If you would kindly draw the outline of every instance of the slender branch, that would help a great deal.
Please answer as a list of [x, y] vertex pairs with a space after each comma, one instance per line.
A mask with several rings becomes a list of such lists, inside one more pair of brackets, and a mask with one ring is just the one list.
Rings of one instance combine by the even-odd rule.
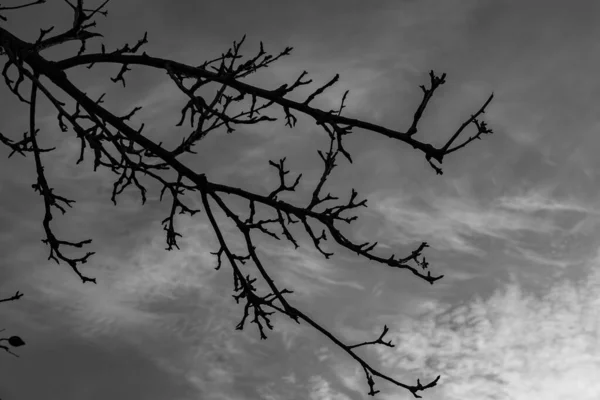
[[[0, 4], [0, 12], [5, 11], [9, 11], [21, 9], [30, 7], [35, 5], [42, 4], [46, 2], [46, 0], [38, 0], [28, 3], [24, 4], [15, 6], [1, 6]], [[0, 20], [7, 21], [7, 18], [2, 15], [0, 15]]]
[[[430, 144], [416, 140], [411, 136], [415, 133], [410, 130], [406, 132], [397, 131], [364, 121], [333, 114], [311, 107], [306, 104], [294, 101], [281, 96], [281, 92], [263, 89], [235, 80], [226, 74], [222, 75], [200, 68], [164, 59], [142, 55], [87, 54], [73, 57], [57, 62], [56, 66], [63, 71], [79, 65], [103, 63], [111, 63], [135, 65], [142, 65], [166, 70], [170, 70], [188, 77], [202, 78], [227, 85], [243, 93], [248, 93], [280, 105], [285, 109], [293, 109], [313, 118], [319, 124], [326, 121], [339, 125], [354, 127], [381, 134], [387, 137], [401, 141], [424, 153], [428, 160], [434, 159], [441, 164], [446, 154], [449, 146], [464, 129], [468, 125], [473, 122], [473, 118], [462, 124], [461, 127], [443, 147], [437, 148]], [[481, 114], [489, 104], [493, 96], [491, 96], [481, 108], [477, 115]], [[436, 172], [441, 173], [439, 168]]]
[[1, 299], [0, 298], [0, 303], [4, 302], [15, 301], [23, 297], [23, 294], [18, 291], [12, 296], [7, 298]]

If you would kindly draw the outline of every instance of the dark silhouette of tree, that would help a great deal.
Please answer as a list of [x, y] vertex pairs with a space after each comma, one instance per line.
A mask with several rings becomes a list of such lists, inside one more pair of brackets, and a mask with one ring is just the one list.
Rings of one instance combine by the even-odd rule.
[[[19, 347], [25, 345], [25, 342], [18, 336], [12, 336], [8, 337], [4, 337], [0, 338], [0, 349], [4, 350], [8, 353], [18, 357], [18, 355], [12, 352], [11, 347]], [[18, 290], [13, 296], [2, 299], [0, 299], [0, 303], [6, 302], [15, 301], [24, 296]], [[0, 329], [0, 332], [2, 332], [6, 329], [2, 328], [4, 329]], [[8, 345], [2, 344], [5, 341]]]
[[[351, 156], [344, 146], [344, 138], [358, 128], [407, 144], [422, 153], [437, 174], [442, 174], [441, 164], [446, 156], [455, 152], [492, 131], [481, 118], [493, 95], [478, 110], [462, 123], [443, 145], [438, 147], [418, 139], [418, 125], [429, 102], [447, 77], [430, 71], [430, 84], [421, 86], [423, 97], [407, 130], [399, 131], [342, 115], [348, 90], [344, 95], [337, 110], [324, 110], [312, 107], [311, 102], [338, 81], [338, 74], [302, 101], [291, 100], [287, 95], [296, 89], [312, 83], [305, 71], [292, 83], [272, 89], [260, 88], [244, 82], [245, 77], [269, 66], [292, 51], [290, 47], [275, 55], [266, 53], [262, 45], [255, 56], [245, 59], [240, 54], [243, 38], [219, 57], [199, 65], [189, 65], [139, 52], [147, 41], [147, 34], [134, 45], [111, 50], [102, 45], [100, 52], [90, 52], [86, 47], [89, 40], [101, 38], [102, 34], [95, 32], [94, 18], [107, 15], [107, 0], [95, 8], [86, 8], [81, 0], [64, 0], [73, 13], [73, 26], [53, 36], [54, 28], [42, 29], [35, 42], [27, 42], [0, 26], [0, 52], [6, 59], [2, 73], [6, 86], [18, 100], [29, 106], [28, 130], [20, 141], [0, 134], [1, 141], [12, 150], [10, 154], [33, 155], [37, 176], [33, 189], [42, 196], [45, 208], [43, 226], [50, 259], [68, 264], [82, 281], [96, 283], [96, 279], [85, 275], [79, 269], [94, 253], [89, 251], [75, 259], [64, 252], [69, 248], [81, 248], [91, 243], [91, 239], [74, 241], [58, 238], [52, 231], [53, 210], [58, 209], [63, 214], [75, 202], [55, 192], [46, 177], [40, 154], [51, 150], [38, 146], [36, 122], [37, 96], [46, 97], [56, 109], [59, 128], [64, 132], [74, 131], [81, 144], [78, 164], [87, 156], [93, 157], [94, 169], [107, 168], [116, 175], [111, 200], [116, 204], [117, 197], [128, 187], [136, 187], [145, 203], [147, 189], [139, 178], [144, 175], [162, 184], [161, 198], [169, 196], [171, 201], [168, 215], [163, 221], [168, 251], [178, 247], [175, 213], [193, 215], [201, 211], [189, 208], [182, 200], [185, 193], [199, 193], [205, 214], [220, 245], [215, 254], [219, 270], [224, 257], [232, 268], [234, 283], [234, 300], [243, 303], [243, 315], [236, 329], [243, 329], [247, 321], [255, 325], [262, 340], [267, 338], [265, 330], [273, 328], [269, 317], [277, 311], [300, 323], [307, 323], [343, 350], [363, 368], [371, 395], [376, 395], [374, 377], [383, 379], [409, 391], [416, 397], [423, 391], [436, 385], [440, 376], [424, 384], [417, 380], [416, 384], [403, 383], [377, 370], [366, 362], [355, 350], [366, 345], [395, 346], [389, 341], [384, 341], [387, 325], [377, 340], [348, 345], [289, 302], [286, 296], [292, 290], [278, 286], [255, 251], [252, 235], [260, 232], [277, 240], [284, 239], [299, 247], [291, 225], [297, 225], [309, 236], [317, 250], [327, 259], [333, 254], [324, 251], [323, 244], [330, 239], [359, 256], [391, 268], [402, 269], [431, 284], [444, 277], [432, 275], [423, 252], [429, 246], [423, 242], [408, 256], [374, 252], [376, 242], [355, 243], [340, 231], [340, 225], [349, 224], [358, 218], [351, 212], [367, 205], [353, 188], [347, 201], [323, 192], [327, 180], [340, 159], [352, 162]], [[210, 180], [204, 173], [192, 170], [179, 160], [181, 155], [194, 152], [194, 146], [210, 133], [221, 128], [233, 133], [235, 126], [277, 121], [266, 110], [282, 110], [286, 127], [294, 128], [299, 114], [310, 118], [329, 135], [329, 146], [318, 153], [323, 163], [323, 170], [307, 205], [280, 200], [279, 193], [295, 191], [301, 176], [289, 181], [284, 159], [269, 162], [279, 175], [279, 186], [269, 193], [258, 193]], [[143, 126], [134, 129], [128, 121], [141, 107], [121, 116], [115, 115], [102, 106], [103, 97], [93, 100], [70, 81], [68, 72], [77, 67], [98, 68], [99, 64], [116, 64], [122, 66], [112, 82], [126, 84], [125, 76], [133, 66], [163, 70], [188, 99], [181, 111], [180, 127], [188, 119], [192, 130], [175, 148], [167, 148], [143, 135]], [[215, 210], [234, 223], [246, 246], [245, 255], [231, 251]], [[80, 48], [75, 56], [58, 60], [49, 60], [42, 55], [42, 51], [68, 42], [80, 42]], [[226, 201], [228, 197], [243, 199], [250, 209], [246, 216], [238, 215]], [[38, 5], [46, 0], [38, 0], [20, 6], [0, 7], [0, 18], [6, 21], [6, 12]], [[257, 267], [257, 276], [242, 273], [240, 265], [250, 261]], [[216, 95], [209, 100], [198, 92], [210, 85], [217, 85]], [[269, 286], [270, 293], [262, 293], [254, 286], [258, 278]], [[269, 219], [257, 219], [257, 209], [272, 213]], [[75, 105], [70, 108], [59, 99], [59, 95], [69, 98]], [[471, 125], [475, 132], [465, 139], [463, 134]], [[232, 105], [241, 106], [242, 111], [231, 112]], [[177, 175], [175, 179], [167, 178], [167, 172]], [[26, 91], [22, 82], [28, 82], [31, 87]]]

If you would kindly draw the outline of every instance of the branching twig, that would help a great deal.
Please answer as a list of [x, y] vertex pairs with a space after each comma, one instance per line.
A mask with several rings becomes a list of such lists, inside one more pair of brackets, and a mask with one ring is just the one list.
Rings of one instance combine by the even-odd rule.
[[[25, 342], [18, 336], [12, 336], [8, 338], [0, 338], [0, 342], [7, 341], [10, 346], [15, 347], [19, 347], [25, 345]], [[23, 297], [23, 294], [18, 291], [12, 296], [4, 299], [0, 299], [0, 303], [5, 302], [14, 301], [18, 300]], [[19, 356], [11, 351], [10, 347], [0, 344], [0, 349], [4, 350], [8, 353], [16, 357]], [[0, 332], [4, 331], [6, 329], [0, 329]]]

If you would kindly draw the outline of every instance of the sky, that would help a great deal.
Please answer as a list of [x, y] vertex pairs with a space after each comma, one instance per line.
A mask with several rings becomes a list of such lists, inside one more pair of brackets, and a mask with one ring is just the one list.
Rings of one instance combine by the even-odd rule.
[[[444, 176], [436, 175], [419, 152], [378, 134], [357, 130], [345, 141], [354, 164], [340, 160], [326, 190], [344, 197], [354, 188], [369, 202], [347, 234], [357, 241], [379, 241], [377, 252], [407, 254], [425, 240], [432, 246], [425, 252], [433, 272], [446, 275], [432, 286], [408, 273], [368, 262], [331, 245], [336, 255], [327, 261], [304, 238], [298, 251], [290, 244], [257, 237], [261, 258], [277, 283], [296, 291], [288, 298], [297, 307], [349, 343], [374, 340], [386, 324], [395, 348], [370, 346], [360, 352], [374, 367], [403, 382], [428, 381], [442, 374], [438, 386], [421, 394], [428, 400], [600, 399], [600, 161], [596, 155], [600, 144], [600, 105], [599, 2], [457, 0], [385, 1], [214, 1], [122, 0], [109, 5], [109, 17], [97, 20], [108, 50], [136, 41], [148, 30], [147, 54], [197, 65], [220, 54], [246, 33], [245, 55], [254, 55], [261, 40], [271, 53], [293, 45], [293, 53], [247, 81], [270, 89], [294, 81], [304, 69], [318, 86], [340, 73], [340, 83], [313, 103], [327, 110], [338, 106], [345, 89], [350, 91], [345, 115], [400, 130], [408, 128], [430, 70], [447, 73], [447, 82], [437, 93], [420, 124], [419, 138], [439, 145], [494, 92], [495, 97], [484, 116], [495, 133], [444, 159]], [[159, 187], [149, 183], [148, 202], [142, 208], [138, 192], [126, 191], [115, 206], [109, 201], [114, 177], [105, 171], [94, 172], [89, 162], [77, 166], [78, 144], [72, 132], [61, 133], [50, 105], [42, 102], [37, 116], [42, 144], [58, 148], [44, 157], [47, 177], [56, 191], [78, 202], [65, 216], [55, 215], [55, 231], [67, 239], [94, 239], [89, 249], [97, 253], [82, 270], [97, 279], [97, 285], [83, 284], [67, 265], [48, 262], [42, 229], [43, 203], [30, 187], [35, 180], [34, 160], [0, 151], [0, 298], [22, 291], [26, 296], [0, 308], [0, 328], [22, 337], [28, 345], [18, 349], [19, 358], [0, 354], [0, 398], [5, 400], [47, 397], [66, 399], [366, 400], [368, 387], [362, 371], [347, 355], [310, 327], [279, 316], [267, 341], [260, 341], [257, 329], [234, 330], [244, 310], [233, 301], [231, 268], [226, 264], [216, 272], [216, 239], [203, 213], [177, 219], [183, 237], [178, 251], [167, 252], [161, 223], [171, 204], [158, 201]], [[291, 174], [304, 173], [296, 199], [311, 192], [322, 167], [316, 151], [326, 146], [325, 133], [304, 119], [293, 129], [284, 126], [282, 111], [272, 109], [279, 122], [237, 128], [234, 133], [216, 132], [199, 143], [197, 155], [183, 157], [184, 163], [215, 181], [266, 194], [278, 184], [268, 160], [286, 157]], [[70, 70], [68, 77], [94, 99], [106, 91], [105, 107], [121, 116], [136, 106], [145, 107], [132, 124], [146, 123], [145, 133], [154, 140], [176, 145], [187, 131], [176, 127], [185, 98], [163, 72], [135, 67], [128, 75], [126, 89], [109, 81], [119, 70], [112, 65]], [[71, 15], [65, 2], [50, 1], [35, 8], [10, 13], [2, 26], [27, 41], [36, 40], [40, 28], [69, 26]], [[6, 89], [0, 90], [0, 133], [18, 139], [27, 128], [27, 110]], [[379, 400], [412, 399], [407, 391], [376, 379]], [[53, 61], [74, 54], [76, 45], [44, 54]], [[88, 50], [98, 52], [100, 43], [89, 43]], [[237, 244], [233, 229], [227, 235]]]

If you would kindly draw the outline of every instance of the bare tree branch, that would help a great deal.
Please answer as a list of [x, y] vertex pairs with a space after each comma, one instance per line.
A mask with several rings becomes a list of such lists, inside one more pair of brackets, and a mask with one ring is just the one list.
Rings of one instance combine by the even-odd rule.
[[[9, 11], [21, 9], [26, 8], [40, 4], [44, 3], [47, 1], [45, 0], [37, 0], [29, 3], [13, 6], [4, 6], [0, 5], [0, 12], [5, 11]], [[7, 21], [7, 18], [0, 14], [0, 20], [5, 21]]]
[[[25, 345], [25, 342], [18, 336], [12, 336], [8, 338], [0, 338], [0, 342], [6, 341], [10, 346], [15, 347], [19, 347]], [[0, 299], [0, 303], [14, 301], [18, 300], [24, 296], [18, 290], [13, 296], [2, 299]], [[12, 352], [11, 348], [8, 346], [0, 344], [0, 349], [2, 349], [13, 356], [18, 357], [18, 355]], [[2, 332], [6, 329], [0, 329], [0, 332]]]
[[[368, 204], [354, 188], [346, 198], [327, 192], [328, 180], [340, 161], [339, 156], [351, 163], [352, 155], [344, 146], [344, 141], [357, 128], [407, 144], [423, 154], [436, 173], [442, 174], [441, 164], [446, 156], [493, 132], [481, 118], [492, 99], [492, 94], [478, 111], [465, 120], [442, 146], [417, 139], [418, 125], [435, 94], [446, 81], [446, 75], [429, 71], [429, 87], [421, 86], [423, 97], [406, 132], [341, 115], [349, 92], [344, 93], [337, 110], [323, 110], [309, 105], [339, 81], [339, 74], [316, 89], [302, 101], [291, 100], [288, 95], [300, 87], [312, 84], [305, 71], [293, 82], [269, 90], [246, 83], [242, 79], [289, 55], [293, 48], [288, 47], [276, 54], [267, 54], [262, 43], [254, 56], [244, 58], [240, 52], [245, 36], [218, 57], [195, 66], [139, 53], [148, 40], [147, 33], [132, 46], [127, 44], [109, 52], [102, 43], [100, 53], [87, 54], [86, 40], [102, 38], [101, 34], [93, 31], [97, 15], [107, 16], [107, 0], [95, 8], [85, 8], [82, 0], [63, 0], [73, 13], [72, 25], [56, 36], [48, 36], [54, 28], [41, 29], [35, 43], [25, 42], [0, 25], [0, 52], [7, 57], [2, 72], [6, 86], [15, 98], [29, 106], [29, 128], [19, 142], [0, 133], [0, 142], [12, 150], [9, 157], [16, 153], [26, 157], [32, 152], [37, 176], [33, 189], [42, 196], [45, 211], [42, 223], [46, 238], [42, 241], [50, 247], [49, 259], [68, 264], [84, 283], [97, 281], [79, 270], [94, 253], [89, 251], [78, 257], [65, 254], [64, 248], [82, 248], [92, 240], [68, 241], [54, 236], [51, 223], [56, 208], [64, 215], [75, 202], [55, 193], [45, 174], [41, 153], [55, 150], [40, 148], [37, 138], [36, 118], [37, 92], [41, 93], [56, 108], [58, 125], [62, 132], [73, 131], [80, 142], [78, 165], [91, 152], [95, 169], [106, 168], [116, 176], [110, 199], [116, 206], [118, 196], [129, 186], [139, 191], [142, 203], [146, 201], [147, 190], [141, 175], [160, 184], [160, 201], [167, 193], [171, 201], [167, 217], [162, 220], [168, 250], [179, 249], [175, 214], [195, 215], [201, 211], [184, 204], [183, 195], [199, 194], [206, 217], [220, 245], [215, 252], [217, 269], [221, 269], [223, 256], [230, 264], [234, 282], [233, 299], [244, 304], [242, 317], [236, 328], [243, 329], [247, 321], [257, 328], [261, 339], [267, 339], [267, 331], [274, 328], [270, 317], [277, 311], [300, 323], [307, 323], [344, 351], [363, 368], [370, 395], [376, 395], [374, 377], [385, 380], [407, 390], [418, 398], [421, 392], [438, 384], [439, 376], [426, 384], [403, 383], [375, 369], [356, 353], [356, 349], [371, 345], [395, 346], [384, 338], [388, 331], [387, 325], [377, 339], [356, 344], [347, 344], [291, 303], [287, 296], [292, 290], [280, 287], [257, 252], [254, 232], [300, 247], [293, 225], [304, 231], [317, 251], [327, 258], [335, 255], [326, 245], [332, 242], [370, 261], [390, 268], [407, 270], [421, 280], [433, 284], [444, 276], [431, 274], [424, 252], [429, 245], [423, 241], [408, 256], [378, 251], [376, 242], [355, 242], [340, 228], [358, 220], [357, 211]], [[275, 116], [266, 114], [273, 109], [282, 111], [286, 126], [294, 128], [300, 114], [309, 117], [328, 134], [329, 142], [326, 148], [317, 150], [323, 169], [306, 205], [282, 200], [280, 194], [296, 192], [303, 174], [290, 179], [285, 157], [268, 163], [277, 173], [278, 185], [265, 194], [209, 180], [205, 173], [193, 170], [181, 160], [181, 155], [194, 152], [194, 148], [209, 134], [223, 128], [229, 133], [235, 132], [237, 126], [278, 121]], [[70, 69], [80, 66], [91, 68], [102, 64], [120, 64], [120, 71], [110, 80], [125, 87], [129, 70], [142, 67], [162, 70], [187, 99], [176, 127], [188, 121], [191, 131], [183, 137], [180, 144], [169, 149], [143, 135], [144, 124], [134, 128], [130, 120], [142, 108], [136, 107], [120, 117], [103, 108], [104, 94], [94, 101], [72, 83], [68, 75]], [[42, 50], [78, 40], [82, 45], [75, 56], [50, 62], [41, 55]], [[232, 238], [224, 233], [218, 214], [231, 221], [245, 246], [243, 253], [233, 251], [230, 245]], [[250, 214], [243, 218], [228, 204], [230, 200], [247, 202]], [[250, 261], [257, 267], [257, 277], [242, 272], [241, 266]], [[45, 2], [38, 1], [20, 6], [0, 7], [0, 11], [24, 8]], [[59, 100], [56, 92], [74, 102], [74, 109]], [[460, 136], [472, 125], [476, 130], [475, 135], [465, 138]], [[22, 95], [24, 81], [32, 84], [29, 96]], [[23, 342], [12, 338], [3, 338], [14, 348]], [[211, 97], [204, 92], [205, 88], [217, 86]], [[266, 290], [258, 290], [259, 279], [266, 284]], [[0, 301], [16, 300], [21, 296], [19, 292], [14, 296]], [[258, 220], [259, 211], [269, 216]], [[48, 81], [59, 90], [49, 89]], [[11, 79], [9, 73], [16, 73], [16, 80]]]

